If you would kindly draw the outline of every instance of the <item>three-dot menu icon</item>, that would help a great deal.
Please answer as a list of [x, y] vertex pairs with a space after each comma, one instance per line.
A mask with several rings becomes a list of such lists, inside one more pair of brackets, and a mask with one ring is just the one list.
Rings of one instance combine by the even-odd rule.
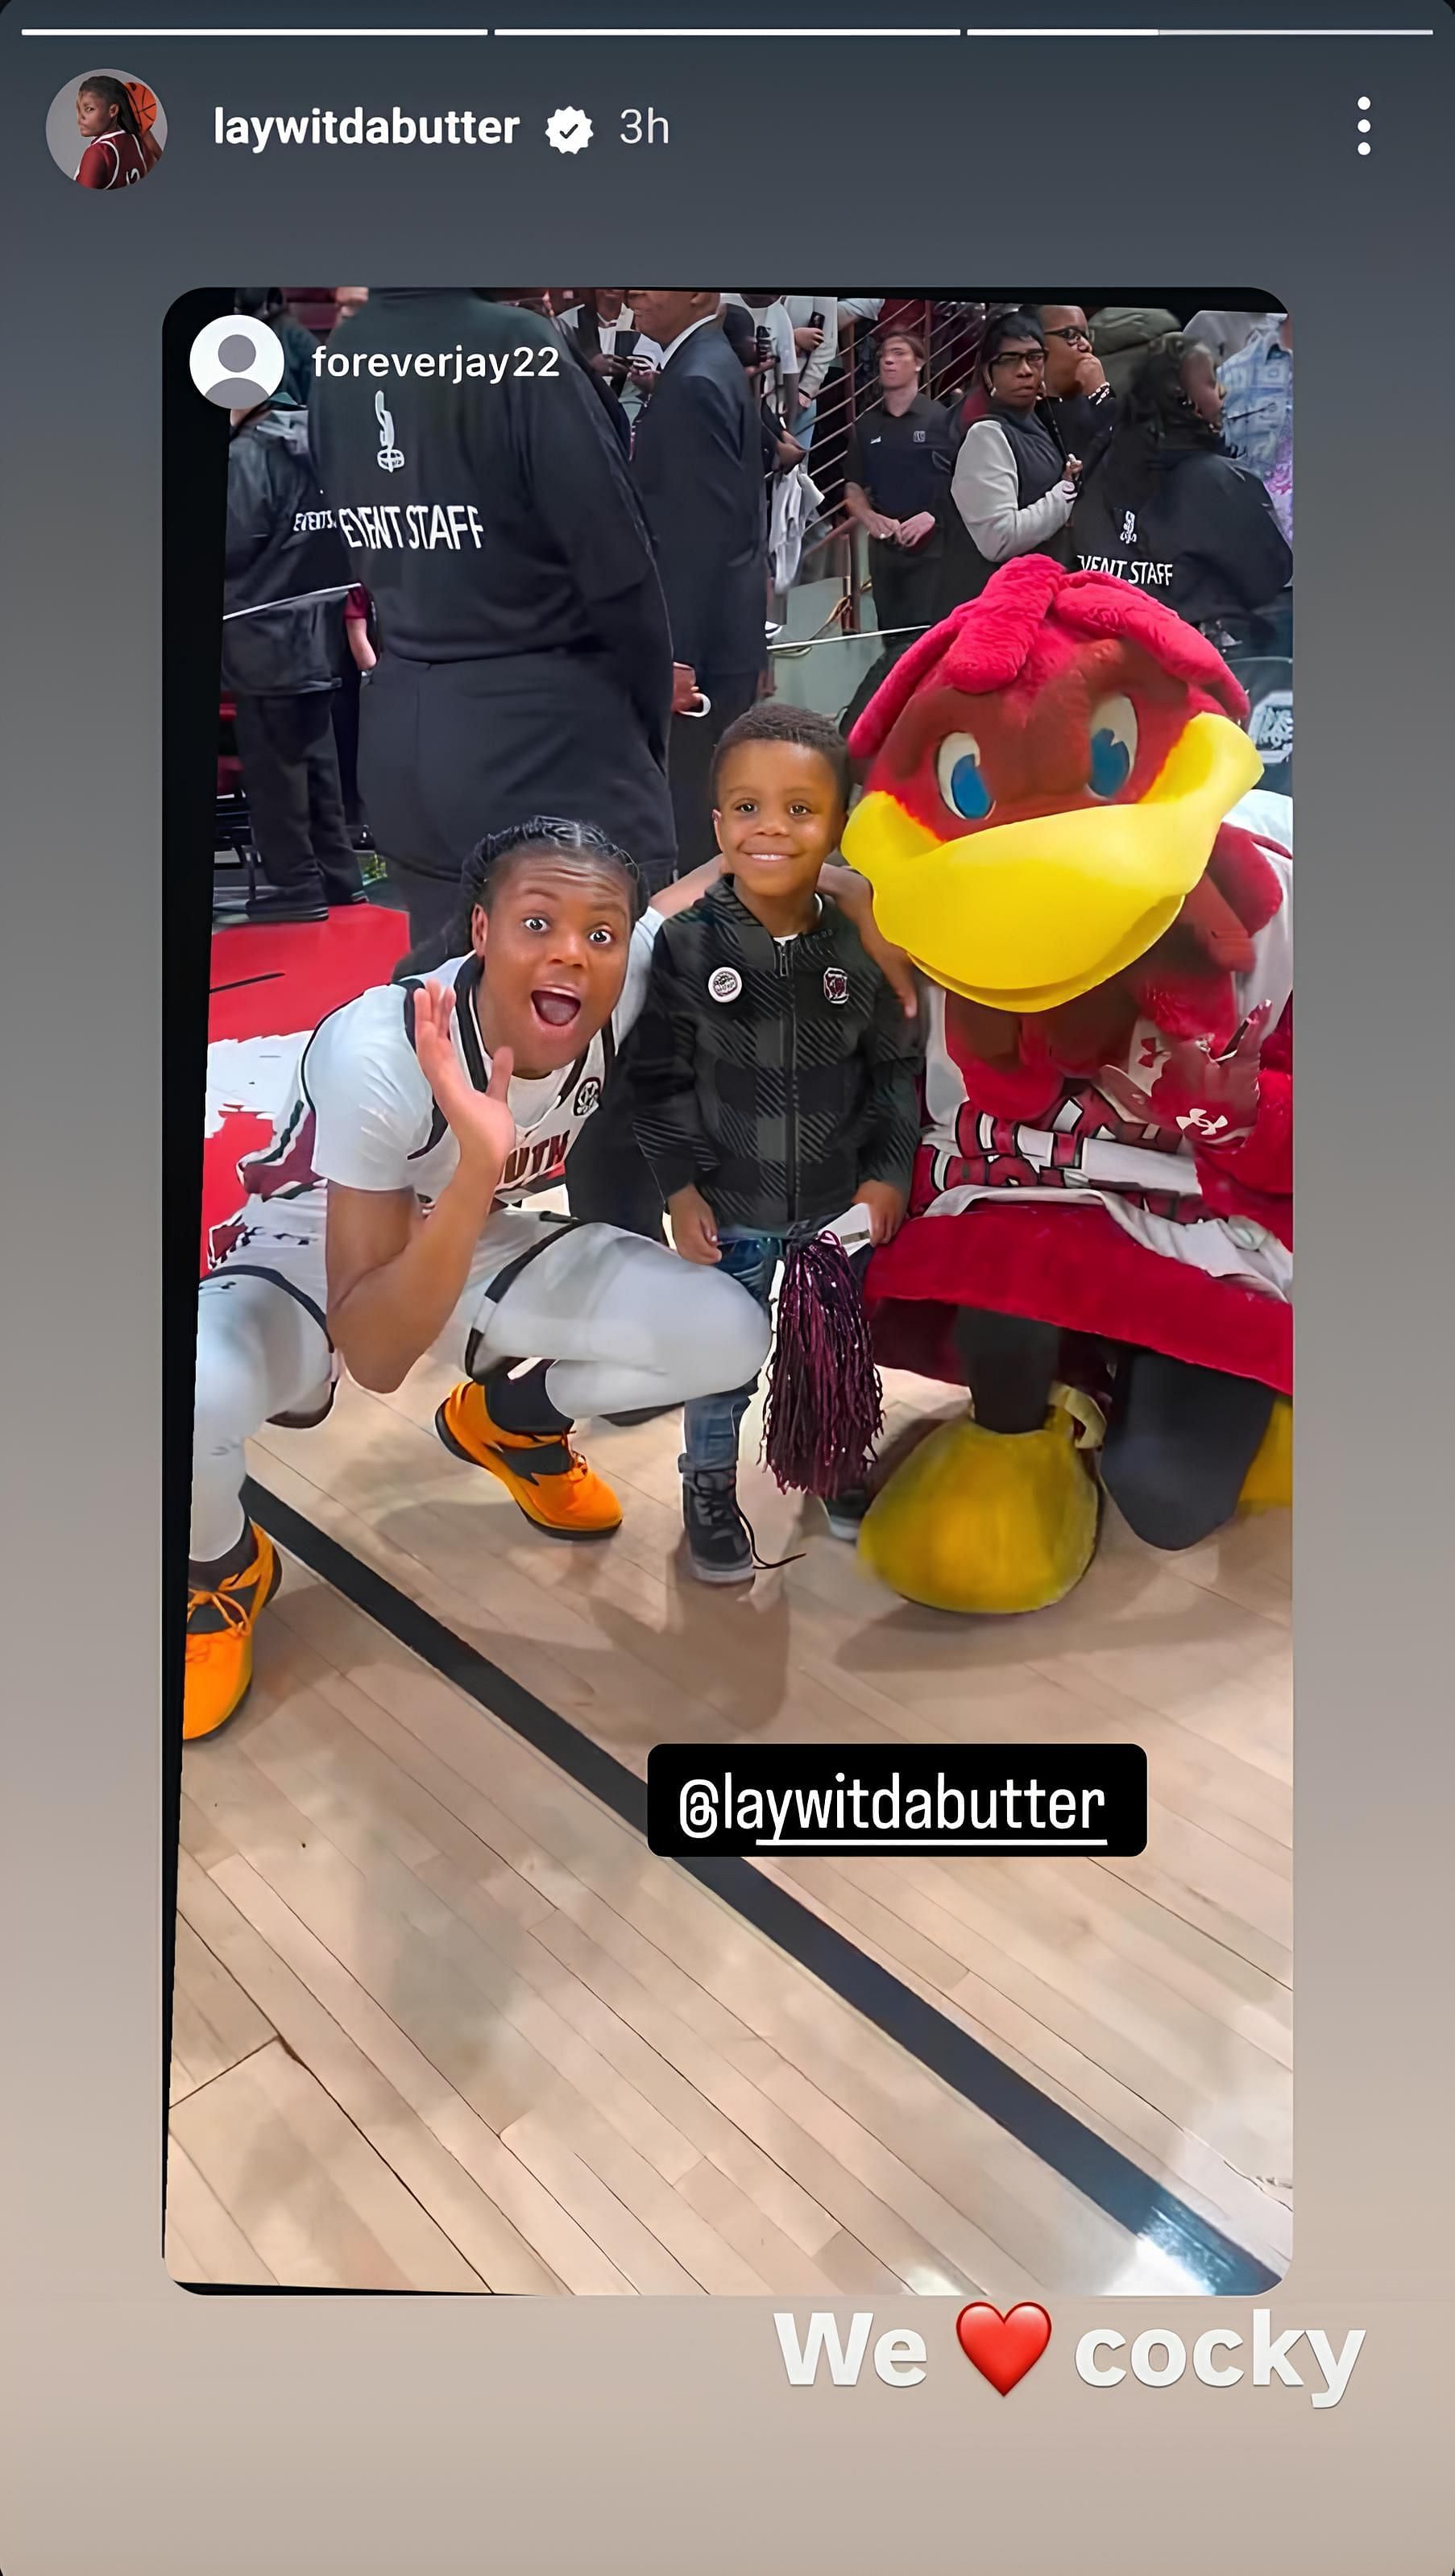
[[1369, 157], [1371, 150], [1371, 145], [1368, 138], [1372, 130], [1372, 122], [1368, 112], [1371, 107], [1370, 97], [1361, 95], [1356, 102], [1359, 112], [1357, 131], [1360, 138], [1356, 146], [1359, 157]]

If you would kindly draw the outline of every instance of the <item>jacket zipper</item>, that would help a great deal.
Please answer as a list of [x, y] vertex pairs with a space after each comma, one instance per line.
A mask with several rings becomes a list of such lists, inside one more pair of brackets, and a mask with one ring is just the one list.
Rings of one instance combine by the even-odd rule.
[[796, 1079], [796, 981], [792, 965], [793, 943], [775, 947], [778, 971], [789, 982], [787, 1055], [785, 1096], [788, 1216], [791, 1224], [796, 1219], [798, 1211], [798, 1146], [795, 1101]]

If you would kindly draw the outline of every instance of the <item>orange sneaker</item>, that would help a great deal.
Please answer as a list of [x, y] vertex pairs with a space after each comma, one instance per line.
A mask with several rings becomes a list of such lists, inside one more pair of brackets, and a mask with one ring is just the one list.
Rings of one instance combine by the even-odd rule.
[[247, 1695], [253, 1675], [253, 1629], [260, 1613], [277, 1590], [282, 1574], [281, 1563], [270, 1539], [256, 1524], [249, 1524], [255, 1552], [249, 1563], [212, 1590], [197, 1588], [189, 1592], [184, 1691], [184, 1740], [194, 1741], [214, 1734], [234, 1715]]
[[491, 1473], [505, 1486], [529, 1521], [550, 1535], [574, 1539], [604, 1538], [620, 1526], [623, 1512], [614, 1493], [571, 1446], [568, 1434], [528, 1435], [501, 1429], [492, 1420], [482, 1385], [469, 1381], [457, 1386], [435, 1414], [435, 1426], [441, 1441], [452, 1454]]

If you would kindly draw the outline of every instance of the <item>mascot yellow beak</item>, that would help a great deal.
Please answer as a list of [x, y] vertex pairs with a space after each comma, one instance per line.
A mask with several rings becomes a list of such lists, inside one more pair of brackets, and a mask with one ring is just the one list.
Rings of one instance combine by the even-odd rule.
[[1247, 736], [1226, 717], [1206, 712], [1193, 715], [1146, 794], [1135, 804], [1110, 803], [974, 831], [946, 842], [881, 789], [868, 792], [855, 810], [842, 838], [843, 857], [871, 884], [876, 924], [938, 983], [970, 999], [1016, 1014], [1048, 1011], [1089, 992], [1145, 954], [1165, 932], [1204, 872], [1219, 827], [1234, 804], [1255, 785], [1264, 767]]

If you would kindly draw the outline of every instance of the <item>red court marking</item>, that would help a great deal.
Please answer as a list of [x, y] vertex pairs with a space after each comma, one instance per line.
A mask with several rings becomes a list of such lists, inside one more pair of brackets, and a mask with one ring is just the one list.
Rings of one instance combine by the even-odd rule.
[[[372, 904], [333, 911], [326, 924], [223, 930], [212, 937], [209, 1040], [288, 1036], [313, 1029], [323, 1017], [371, 986], [387, 982], [409, 943], [406, 914]], [[216, 1133], [204, 1142], [200, 1267], [207, 1268], [209, 1231], [235, 1213], [240, 1199], [236, 1168], [239, 1159], [267, 1142], [268, 1121], [246, 1109], [225, 1116]]]

